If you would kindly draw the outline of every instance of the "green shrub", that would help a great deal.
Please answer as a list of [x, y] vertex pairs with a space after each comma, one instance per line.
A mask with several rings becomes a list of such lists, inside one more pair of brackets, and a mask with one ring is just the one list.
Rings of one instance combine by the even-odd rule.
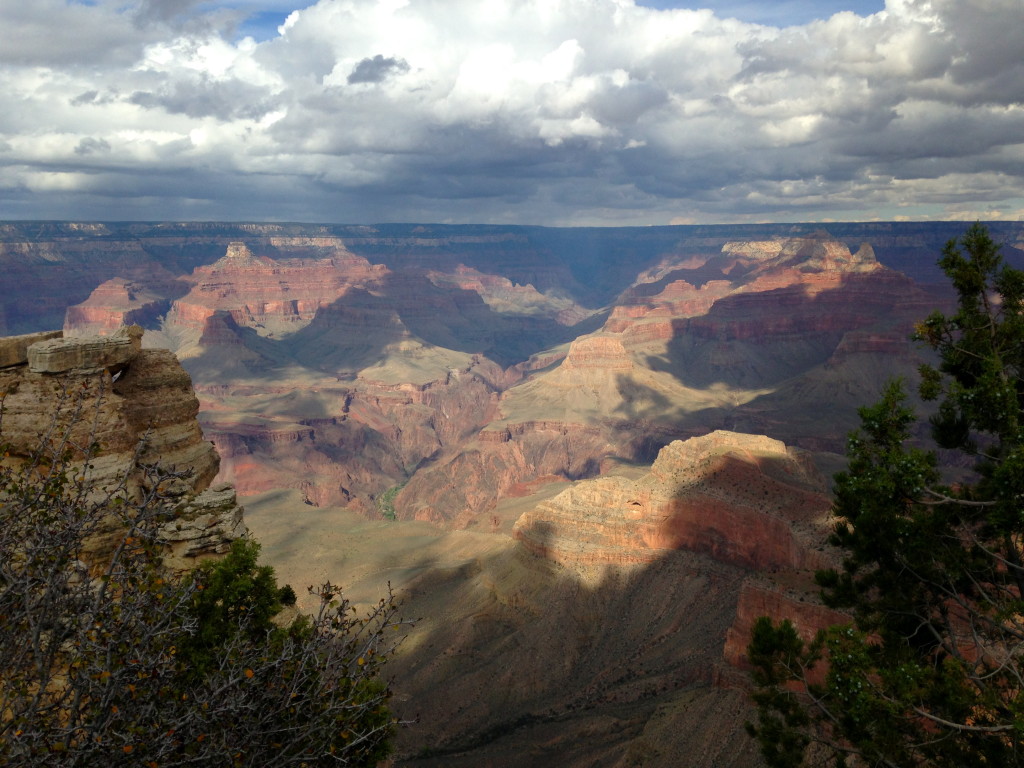
[[[6, 766], [249, 766], [328, 765], [373, 766], [387, 754], [395, 723], [388, 706], [389, 690], [380, 674], [403, 632], [390, 593], [361, 617], [330, 582], [312, 591], [320, 599], [317, 613], [279, 628], [272, 620], [285, 602], [295, 602], [294, 590], [277, 586], [272, 569], [257, 563], [258, 544], [239, 540], [225, 558], [184, 574], [171, 574], [161, 565], [160, 523], [167, 521], [171, 504], [158, 489], [184, 474], [148, 467], [142, 496], [128, 492], [126, 481], [106, 492], [90, 486], [86, 471], [44, 447], [26, 467], [0, 467], [0, 763]], [[96, 541], [113, 541], [112, 547], [96, 549]]]

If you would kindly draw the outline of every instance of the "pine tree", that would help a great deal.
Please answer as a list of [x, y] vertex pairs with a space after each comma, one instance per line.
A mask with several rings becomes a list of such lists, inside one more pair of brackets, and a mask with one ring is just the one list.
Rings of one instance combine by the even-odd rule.
[[[960, 454], [973, 469], [969, 481], [944, 484], [935, 452], [914, 447], [911, 440], [917, 420], [898, 381], [888, 385], [879, 404], [861, 409], [861, 428], [848, 439], [848, 469], [835, 477], [835, 529], [830, 541], [845, 552], [841, 568], [816, 574], [826, 604], [850, 612], [850, 625], [830, 627], [805, 646], [790, 623], [758, 620], [748, 652], [753, 668], [760, 722], [750, 727], [771, 766], [796, 766], [809, 763], [897, 766], [1011, 766], [1024, 764], [1024, 439], [1021, 420], [1024, 391], [1024, 272], [1004, 266], [998, 246], [979, 223], [948, 244], [939, 262], [959, 295], [955, 314], [934, 313], [919, 325], [915, 335], [937, 353], [938, 366], [921, 366], [920, 395], [938, 405], [930, 429], [937, 448]], [[826, 668], [821, 684], [808, 684], [809, 670]]]

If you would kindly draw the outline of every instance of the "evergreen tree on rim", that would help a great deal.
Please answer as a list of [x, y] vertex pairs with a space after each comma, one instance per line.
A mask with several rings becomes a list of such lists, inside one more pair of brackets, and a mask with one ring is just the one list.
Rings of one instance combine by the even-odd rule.
[[758, 723], [747, 728], [758, 739], [768, 765], [1011, 766], [1024, 764], [1024, 427], [1024, 272], [1004, 266], [998, 247], [981, 224], [974, 224], [962, 237], [947, 244], [939, 263], [958, 293], [958, 310], [949, 316], [936, 312], [918, 325], [915, 336], [938, 353], [938, 366], [921, 366], [920, 395], [939, 404], [930, 428], [937, 447], [966, 456], [974, 471], [969, 483], [943, 484], [935, 453], [909, 445], [916, 416], [906, 405], [901, 382], [890, 382], [878, 404], [860, 409], [861, 428], [848, 439], [849, 470], [836, 476], [834, 512], [839, 520], [830, 541], [845, 551], [841, 568], [816, 574], [826, 604], [850, 612], [852, 623], [820, 632], [812, 643], [804, 644], [791, 623], [758, 619], [748, 651], [757, 687]]

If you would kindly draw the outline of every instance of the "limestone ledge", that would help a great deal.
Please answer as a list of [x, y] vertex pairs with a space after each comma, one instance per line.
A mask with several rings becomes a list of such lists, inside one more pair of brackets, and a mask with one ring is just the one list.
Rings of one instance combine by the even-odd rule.
[[85, 375], [105, 370], [116, 370], [122, 368], [140, 352], [143, 329], [138, 326], [130, 326], [119, 330], [114, 335], [106, 337], [53, 338], [31, 344], [27, 349], [27, 362], [30, 370], [34, 373], [52, 374], [71, 373], [78, 375]]
[[676, 441], [663, 448], [648, 474], [635, 480], [619, 477], [603, 477], [580, 481], [521, 516], [513, 531], [523, 549], [568, 566], [621, 565], [652, 563], [673, 549], [702, 553], [720, 562], [750, 570], [823, 567], [826, 563], [814, 544], [820, 539], [830, 505], [821, 479], [807, 456], [769, 437], [720, 431], [685, 441]]
[[28, 348], [36, 343], [62, 338], [62, 331], [48, 331], [0, 338], [0, 368], [22, 365], [28, 362]]
[[243, 520], [244, 510], [238, 503], [235, 490], [230, 484], [220, 483], [194, 496], [189, 497], [175, 508], [175, 518], [161, 526], [158, 537], [169, 546], [169, 555], [165, 556], [165, 563], [174, 568], [187, 567], [189, 560], [205, 556], [226, 554], [232, 541], [246, 536], [247, 530]]

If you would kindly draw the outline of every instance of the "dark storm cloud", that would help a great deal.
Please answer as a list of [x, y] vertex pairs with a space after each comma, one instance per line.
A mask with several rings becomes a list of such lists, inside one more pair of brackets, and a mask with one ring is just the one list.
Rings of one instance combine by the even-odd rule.
[[378, 83], [395, 74], [409, 71], [409, 65], [404, 59], [388, 57], [378, 54], [371, 58], [365, 58], [361, 60], [347, 77], [348, 84], [365, 83]]
[[106, 141], [102, 139], [97, 139], [90, 137], [85, 137], [79, 141], [74, 151], [77, 155], [92, 155], [92, 154], [109, 152], [111, 148], [110, 144]]
[[223, 80], [213, 81], [205, 76], [194, 81], [173, 83], [158, 92], [136, 91], [128, 99], [130, 103], [149, 109], [158, 108], [173, 114], [180, 114], [193, 118], [212, 117], [225, 121], [235, 119], [257, 119], [271, 111], [274, 107], [268, 91], [237, 80]]
[[143, 25], [158, 21], [169, 21], [192, 12], [202, 0], [141, 0], [137, 5], [135, 12], [135, 18], [138, 23]]

